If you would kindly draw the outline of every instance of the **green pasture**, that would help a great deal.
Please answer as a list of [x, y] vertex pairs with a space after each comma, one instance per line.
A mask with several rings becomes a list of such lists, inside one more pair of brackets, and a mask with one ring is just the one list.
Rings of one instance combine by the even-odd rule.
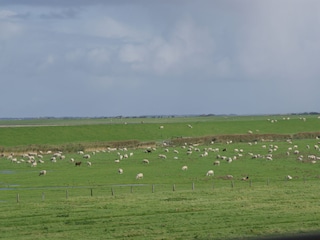
[[[144, 142], [152, 141], [157, 142], [178, 138], [210, 136], [226, 134], [247, 134], [249, 130], [254, 134], [294, 134], [304, 132], [319, 132], [320, 119], [313, 115], [303, 116], [293, 116], [248, 116], [244, 117], [239, 116], [217, 117], [188, 117], [165, 118], [161, 119], [157, 118], [144, 118], [112, 119], [54, 120], [21, 120], [15, 120], [14, 126], [20, 127], [13, 127], [6, 121], [0, 122], [0, 150], [5, 151], [11, 148], [24, 147], [39, 149], [39, 146], [58, 146], [70, 144], [89, 144], [126, 141], [133, 140]], [[306, 117], [306, 122], [301, 119]], [[291, 120], [282, 120], [288, 118]]]
[[[92, 167], [86, 166], [86, 160], [80, 154], [74, 153], [65, 154], [65, 159], [52, 163], [50, 154], [42, 156], [44, 163], [32, 167], [20, 156], [16, 156], [20, 163], [13, 163], [6, 157], [1, 158], [0, 202], [2, 209], [0, 214], [1, 238], [6, 239], [180, 239], [233, 239], [313, 232], [320, 229], [319, 222], [320, 218], [319, 187], [320, 168], [307, 159], [308, 155], [319, 155], [319, 151], [312, 146], [319, 144], [316, 139], [288, 142], [260, 142], [250, 145], [246, 143], [235, 143], [231, 144], [221, 143], [197, 147], [200, 151], [193, 150], [191, 155], [186, 154], [187, 149], [182, 147], [159, 147], [150, 153], [145, 153], [143, 149], [136, 149], [90, 152]], [[236, 149], [241, 149], [244, 154], [232, 163], [222, 160], [220, 166], [212, 165], [219, 155], [233, 157], [237, 155]], [[251, 153], [265, 156], [275, 144], [279, 149], [273, 152], [273, 161], [268, 161], [264, 157], [253, 159]], [[287, 156], [288, 148], [296, 146], [306, 161], [298, 161], [292, 150]], [[117, 163], [114, 161], [125, 153], [134, 155]], [[76, 167], [69, 159], [84, 162], [80, 167]], [[47, 169], [46, 176], [37, 176], [41, 169]], [[216, 173], [213, 177], [205, 175], [210, 168]], [[134, 177], [141, 171], [145, 177], [138, 180]], [[123, 168], [124, 174], [118, 174], [117, 168]], [[158, 154], [165, 154], [168, 158], [160, 159]], [[189, 166], [187, 171], [180, 170], [183, 165]], [[206, 148], [208, 156], [200, 157]], [[150, 164], [143, 164], [142, 159], [148, 159]], [[233, 175], [233, 179], [226, 179], [225, 175]], [[240, 180], [246, 176], [250, 176], [248, 181]], [[286, 179], [287, 175], [293, 176], [291, 180]], [[209, 149], [220, 149], [216, 153]]]
[[[38, 163], [36, 167], [32, 167], [27, 158], [22, 156], [22, 152], [15, 152], [11, 158], [9, 152], [4, 150], [0, 162], [0, 239], [197, 239], [246, 239], [310, 233], [317, 233], [320, 229], [320, 214], [319, 189], [320, 170], [318, 158], [313, 164], [309, 156], [320, 157], [319, 148], [319, 140], [314, 137], [303, 138], [249, 142], [218, 142], [204, 145], [190, 144], [163, 146], [162, 142], [178, 137], [196, 137], [226, 134], [232, 136], [238, 134], [248, 134], [249, 130], [256, 134], [294, 134], [319, 131], [319, 119], [315, 116], [306, 116], [306, 122], [299, 116], [290, 116], [290, 120], [283, 120], [283, 116], [261, 116], [257, 117], [217, 117], [187, 118], [145, 119], [143, 124], [140, 119], [120, 119], [118, 123], [59, 124], [49, 127], [45, 122], [34, 124], [43, 126], [25, 126], [31, 123], [16, 127], [5, 124], [0, 128], [0, 147], [22, 150], [25, 146], [61, 146], [65, 144], [136, 140], [157, 142], [157, 146], [149, 153], [145, 153], [146, 147], [111, 150], [106, 147], [84, 152], [92, 157], [88, 160], [76, 152], [62, 152], [64, 159], [57, 158], [57, 163], [49, 161], [54, 152], [42, 154], [44, 163]], [[75, 166], [70, 160], [83, 161], [80, 167]], [[136, 179], [136, 173], [144, 173], [144, 179]], [[214, 176], [205, 176], [209, 169], [214, 170]], [[48, 173], [44, 176], [39, 176], [39, 171], [45, 169]], [[220, 160], [220, 166], [212, 165], [215, 160]], [[116, 161], [126, 154], [130, 156], [117, 162]], [[185, 165], [189, 166], [186, 172], [180, 168]], [[230, 163], [220, 157], [234, 159]], [[166, 159], [159, 158], [159, 154], [166, 154]], [[267, 160], [267, 154], [272, 154], [272, 160]], [[123, 168], [123, 174], [118, 174], [118, 168]], [[144, 164], [142, 159], [148, 159], [150, 163]], [[87, 166], [86, 161], [91, 161], [92, 166]], [[240, 180], [249, 175], [248, 181]], [[188, 147], [193, 152], [187, 155]], [[232, 175], [233, 179], [228, 179], [226, 175]], [[208, 156], [200, 156], [206, 151]], [[293, 179], [287, 180], [289, 174]]]

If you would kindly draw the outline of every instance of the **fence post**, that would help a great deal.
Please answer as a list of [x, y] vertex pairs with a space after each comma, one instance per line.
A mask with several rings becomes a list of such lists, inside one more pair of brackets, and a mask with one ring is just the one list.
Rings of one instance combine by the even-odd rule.
[[133, 186], [131, 186], [131, 188], [130, 192], [133, 193]]
[[45, 195], [43, 191], [42, 193], [42, 201], [44, 201], [45, 197]]
[[20, 199], [19, 194], [18, 192], [16, 198], [17, 203], [19, 203]]
[[193, 181], [192, 186], [192, 190], [194, 190], [195, 186]]
[[111, 188], [111, 192], [112, 196], [114, 196], [114, 192], [113, 188]]
[[92, 193], [90, 193], [92, 198], [93, 194], [93, 190], [92, 187], [90, 192]]
[[66, 189], [66, 199], [68, 199], [68, 189]]
[[269, 177], [267, 180], [267, 185], [269, 185]]
[[250, 178], [250, 187], [252, 187], [252, 180]]
[[231, 181], [231, 187], [234, 188], [234, 181]]
[[154, 184], [152, 184], [152, 193], [154, 193]]
[[173, 191], [175, 191], [175, 184], [173, 184]]

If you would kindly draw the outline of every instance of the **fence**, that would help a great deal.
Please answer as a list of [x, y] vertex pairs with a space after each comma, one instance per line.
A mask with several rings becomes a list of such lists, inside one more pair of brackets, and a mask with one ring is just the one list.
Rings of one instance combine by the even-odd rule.
[[[279, 187], [292, 188], [298, 183], [303, 184], [307, 182], [310, 187], [310, 183], [317, 184], [317, 181], [313, 181], [307, 178], [290, 180], [286, 178], [282, 180], [275, 181], [268, 178], [263, 181], [255, 182], [250, 179], [245, 181], [233, 180], [220, 181], [214, 180], [206, 184], [197, 182], [174, 184], [130, 184], [116, 185], [94, 186], [57, 187], [20, 189], [15, 189], [11, 188], [12, 192], [8, 189], [6, 192], [11, 192], [5, 200], [0, 199], [0, 202], [12, 202], [14, 198], [17, 203], [28, 201], [35, 201], [45, 201], [48, 199], [66, 199], [77, 197], [94, 197], [117, 196], [124, 196], [127, 194], [151, 194], [159, 192], [170, 192], [203, 191], [228, 190], [228, 189], [235, 190], [240, 190], [249, 189], [254, 190], [255, 188], [268, 187], [272, 187], [274, 186]], [[5, 187], [1, 189], [5, 191]]]

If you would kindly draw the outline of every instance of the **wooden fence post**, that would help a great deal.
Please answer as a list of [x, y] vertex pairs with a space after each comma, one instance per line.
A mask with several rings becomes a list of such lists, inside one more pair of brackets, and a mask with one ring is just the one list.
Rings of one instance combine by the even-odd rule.
[[113, 188], [111, 188], [111, 192], [112, 196], [114, 196], [114, 192]]
[[130, 192], [133, 193], [133, 186], [131, 186], [131, 188]]
[[16, 200], [18, 204], [20, 200], [20, 198], [19, 193], [17, 193]]
[[152, 184], [152, 193], [154, 193], [154, 184]]
[[93, 195], [93, 190], [92, 187], [90, 192], [91, 198]]
[[173, 191], [175, 191], [175, 184], [173, 184]]
[[66, 199], [68, 199], [68, 189], [66, 189]]
[[194, 181], [192, 184], [192, 190], [196, 189], [195, 188]]
[[43, 191], [42, 193], [42, 201], [44, 201], [45, 197], [45, 193]]

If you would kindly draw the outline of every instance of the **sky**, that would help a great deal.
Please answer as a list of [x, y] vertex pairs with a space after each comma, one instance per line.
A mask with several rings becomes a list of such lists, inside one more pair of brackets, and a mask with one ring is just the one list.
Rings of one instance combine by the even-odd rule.
[[47, 117], [95, 117], [163, 115], [210, 114], [236, 114], [241, 115], [302, 113], [300, 112], [320, 112], [320, 1], [314, 0], [131, 0], [0, 0], [0, 118]]

